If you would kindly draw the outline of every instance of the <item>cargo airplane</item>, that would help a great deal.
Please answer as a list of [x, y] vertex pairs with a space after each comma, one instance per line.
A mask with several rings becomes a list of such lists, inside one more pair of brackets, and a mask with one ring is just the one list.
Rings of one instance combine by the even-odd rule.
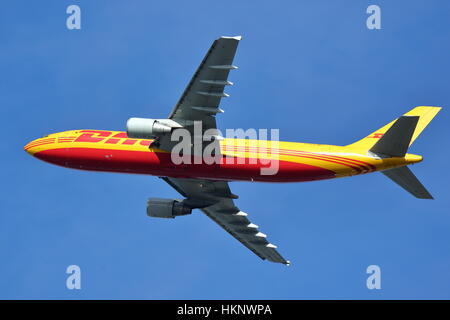
[[[439, 107], [418, 106], [357, 142], [344, 146], [339, 146], [251, 139], [233, 139], [211, 134], [205, 139], [206, 131], [217, 130], [216, 115], [224, 112], [219, 107], [221, 99], [230, 96], [224, 92], [224, 88], [234, 84], [228, 80], [229, 72], [238, 68], [232, 64], [241, 37], [222, 37], [215, 40], [167, 119], [154, 119], [132, 118], [127, 121], [127, 131], [75, 130], [51, 134], [28, 143], [24, 148], [28, 153], [41, 160], [60, 166], [84, 170], [144, 174], [158, 176], [182, 195], [184, 199], [170, 199], [152, 198], [148, 200], [147, 213], [151, 217], [170, 218], [190, 214], [193, 209], [199, 209], [259, 257], [273, 262], [289, 264], [256, 225], [250, 222], [248, 215], [237, 207], [234, 200], [238, 198], [230, 189], [228, 181], [299, 182], [345, 177], [379, 171], [417, 198], [432, 199], [430, 194], [409, 169], [408, 165], [423, 161], [421, 156], [407, 153], [409, 147], [439, 111]], [[218, 147], [218, 154], [211, 154], [220, 160], [207, 164], [203, 161], [177, 164], [173, 161], [174, 136], [180, 129], [192, 133], [197, 122], [202, 124], [200, 152], [209, 145], [205, 141]], [[261, 169], [272, 161], [277, 161], [277, 171], [273, 174], [262, 174]], [[202, 156], [199, 152], [188, 148], [189, 156], [194, 158]]]

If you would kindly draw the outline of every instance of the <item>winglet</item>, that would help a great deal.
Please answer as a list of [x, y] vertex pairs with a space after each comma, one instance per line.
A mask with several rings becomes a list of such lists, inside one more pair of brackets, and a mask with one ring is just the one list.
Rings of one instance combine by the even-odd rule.
[[240, 41], [242, 38], [242, 36], [233, 36], [235, 37], [227, 36], [222, 36], [219, 38], [224, 39], [232, 39]]

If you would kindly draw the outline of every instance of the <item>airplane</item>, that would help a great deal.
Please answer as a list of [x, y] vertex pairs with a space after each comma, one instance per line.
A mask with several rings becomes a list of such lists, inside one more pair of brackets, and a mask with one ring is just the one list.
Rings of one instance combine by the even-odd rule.
[[[60, 166], [82, 170], [144, 174], [160, 177], [185, 198], [181, 199], [149, 198], [146, 211], [150, 217], [169, 218], [190, 214], [193, 209], [199, 209], [254, 253], [262, 259], [277, 263], [290, 264], [278, 251], [276, 246], [268, 241], [266, 235], [260, 231], [258, 226], [250, 221], [247, 214], [239, 209], [233, 201], [239, 197], [231, 192], [228, 181], [280, 182], [303, 182], [352, 176], [379, 171], [417, 198], [432, 199], [431, 195], [410, 170], [407, 166], [422, 161], [422, 156], [407, 153], [409, 147], [440, 110], [440, 107], [420, 106], [415, 108], [360, 140], [346, 146], [342, 146], [250, 139], [225, 138], [219, 134], [216, 121], [216, 115], [224, 112], [219, 107], [221, 99], [230, 96], [224, 92], [224, 87], [234, 85], [228, 79], [229, 72], [238, 68], [232, 63], [241, 37], [222, 37], [214, 41], [167, 119], [129, 118], [126, 131], [96, 130], [71, 130], [48, 135], [28, 143], [24, 148], [26, 152], [43, 161]], [[173, 136], [183, 130], [197, 137], [197, 145], [188, 143], [187, 153], [182, 155], [194, 160], [180, 163], [174, 163], [173, 151], [176, 146]], [[203, 152], [210, 144], [219, 152], [209, 155], [218, 161], [206, 164], [206, 159], [194, 161], [204, 156]], [[262, 170], [274, 160], [277, 164], [277, 170], [272, 174], [262, 174]], [[199, 123], [202, 127], [199, 135], [195, 130]]]

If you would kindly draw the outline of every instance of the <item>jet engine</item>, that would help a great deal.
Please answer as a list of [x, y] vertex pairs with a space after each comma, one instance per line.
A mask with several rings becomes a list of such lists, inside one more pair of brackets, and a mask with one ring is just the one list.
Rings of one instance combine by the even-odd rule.
[[172, 129], [172, 125], [163, 123], [171, 120], [159, 119], [133, 118], [130, 118], [127, 122], [127, 133], [128, 137], [132, 138], [143, 139], [151, 139], [159, 136], [166, 133], [170, 133]]
[[147, 211], [147, 215], [151, 217], [166, 218], [174, 218], [177, 216], [191, 214], [192, 208], [188, 206], [182, 201], [171, 199], [153, 198], [148, 199]]

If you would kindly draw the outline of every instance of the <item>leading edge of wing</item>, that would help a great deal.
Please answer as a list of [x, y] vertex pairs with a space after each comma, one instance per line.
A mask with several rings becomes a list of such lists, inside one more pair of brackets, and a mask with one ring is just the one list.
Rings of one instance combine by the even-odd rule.
[[[237, 209], [236, 213], [217, 213], [221, 210], [211, 210], [212, 206], [201, 209], [206, 215], [214, 221], [226, 231], [250, 250], [255, 254], [262, 259], [277, 263], [281, 263], [289, 266], [290, 262], [282, 257], [280, 253], [276, 249], [278, 247], [267, 241], [266, 235], [259, 231], [257, 226], [252, 223], [246, 218], [247, 214]], [[234, 221], [227, 221], [222, 217], [225, 215], [241, 217], [244, 220], [240, 222]]]
[[[170, 119], [177, 117], [177, 111], [181, 108], [189, 106], [190, 111], [202, 118], [201, 114], [208, 115], [224, 112], [218, 106], [220, 102], [221, 98], [230, 96], [223, 92], [224, 90], [219, 86], [234, 85], [227, 80], [229, 71], [238, 68], [232, 65], [239, 41], [243, 38], [240, 36], [222, 36], [214, 41], [189, 82], [175, 106], [169, 115]], [[203, 73], [211, 73], [215, 73], [213, 78], [209, 79], [200, 79]], [[206, 102], [205, 98], [209, 99]], [[198, 106], [198, 102], [201, 102]]]
[[280, 255], [276, 249], [277, 247], [267, 241], [266, 235], [259, 231], [259, 227], [248, 220], [247, 214], [243, 212], [235, 205], [233, 200], [236, 196], [232, 194], [227, 182], [223, 181], [215, 181], [203, 179], [192, 179], [182, 178], [160, 177], [192, 203], [202, 204], [196, 207], [201, 210], [226, 231], [243, 244], [254, 253], [262, 259], [288, 265], [291, 263]]

